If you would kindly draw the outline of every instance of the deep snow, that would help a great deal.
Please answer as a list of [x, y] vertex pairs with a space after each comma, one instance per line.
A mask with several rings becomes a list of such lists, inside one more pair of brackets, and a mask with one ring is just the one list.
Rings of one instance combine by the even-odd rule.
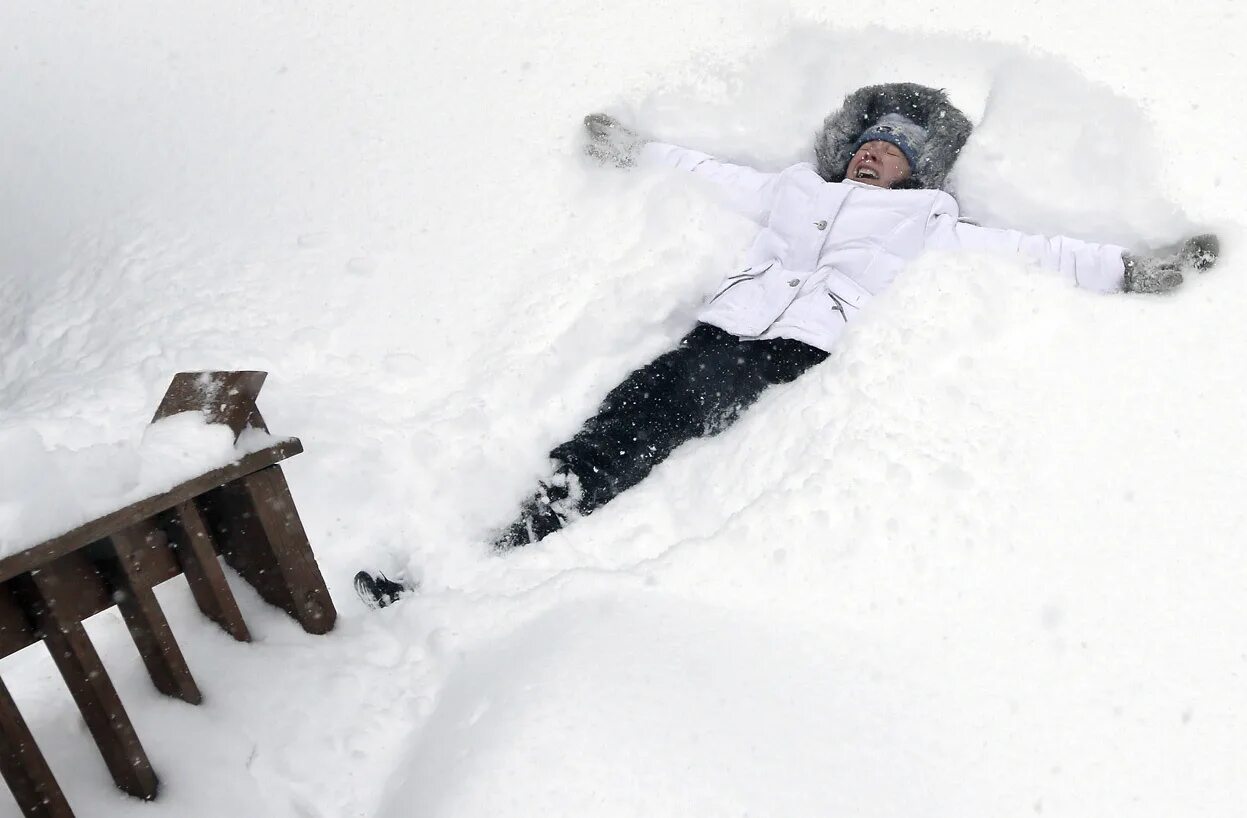
[[0, 558], [19, 552], [135, 502], [169, 491], [178, 484], [233, 462], [246, 455], [277, 442], [261, 429], [246, 429], [236, 442], [234, 432], [225, 424], [211, 424], [199, 412], [184, 412], [136, 429], [132, 439], [73, 448], [62, 446], [46, 447], [38, 431], [19, 425], [0, 430], [0, 454], [6, 469], [0, 476]]
[[[342, 618], [334, 634], [314, 638], [237, 586], [256, 644], [238, 646], [200, 617], [179, 581], [160, 590], [206, 702], [196, 709], [155, 695], [116, 617], [90, 625], [165, 787], [157, 803], [142, 805], [114, 791], [46, 654], [28, 649], [0, 667], [78, 813], [107, 816], [1007, 815], [1238, 816], [1247, 797], [1242, 686], [1247, 655], [1247, 559], [1241, 554], [1247, 415], [1241, 203], [1247, 182], [1241, 109], [1243, 13], [1226, 0], [1192, 5], [1055, 2], [1027, 5], [905, 1], [877, 7], [689, 2], [676, 7], [369, 2], [308, 12], [293, 2], [58, 3], [0, 7], [0, 438], [7, 509], [45, 501], [10, 465], [39, 463], [31, 435], [56, 454], [136, 440], [175, 370], [258, 367], [271, 373], [259, 403], [273, 433], [299, 435], [307, 450], [285, 469]], [[849, 89], [891, 79], [943, 86], [979, 126], [957, 169], [959, 200], [981, 222], [1152, 247], [1205, 227], [1223, 235], [1223, 263], [1170, 298], [1095, 296], [1012, 262], [934, 254], [914, 264], [825, 365], [765, 398], [729, 433], [684, 447], [643, 486], [539, 547], [498, 559], [482, 545], [543, 467], [545, 450], [571, 432], [615, 381], [687, 330], [703, 293], [748, 242], [751, 230], [687, 177], [597, 169], [579, 155], [579, 117], [605, 107], [657, 137], [772, 169], [804, 158], [815, 126]], [[362, 609], [348, 585], [359, 566], [411, 572], [426, 586], [420, 597], [376, 614]]]

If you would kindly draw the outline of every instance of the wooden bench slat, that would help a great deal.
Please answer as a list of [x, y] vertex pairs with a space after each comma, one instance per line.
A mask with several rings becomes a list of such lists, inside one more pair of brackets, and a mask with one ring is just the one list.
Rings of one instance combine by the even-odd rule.
[[251, 636], [219, 561], [206, 523], [195, 502], [191, 500], [180, 504], [164, 520], [166, 532], [175, 546], [177, 556], [196, 602], [202, 612], [238, 641], [251, 642]]
[[30, 576], [38, 578], [44, 586], [60, 590], [57, 594], [39, 598], [26, 604], [38, 624], [37, 635], [41, 637], [46, 625], [45, 608], [50, 608], [57, 622], [82, 622], [96, 612], [115, 605], [110, 587], [92, 554], [102, 551], [110, 554], [105, 543], [94, 543], [92, 547], [67, 554], [31, 572]]
[[24, 815], [30, 818], [73, 818], [73, 813], [41, 751], [4, 683], [0, 679], [0, 771]]
[[[94, 547], [64, 555], [39, 571], [54, 571], [66, 581], [81, 585], [81, 589], [63, 604], [71, 604], [71, 609], [65, 612], [65, 618], [83, 621], [115, 605], [112, 586], [104, 579], [107, 568]], [[19, 577], [0, 584], [0, 659], [38, 642], [42, 637], [41, 632], [20, 609], [30, 609], [19, 589], [28, 578]], [[155, 559], [149, 567], [158, 584], [179, 575], [179, 567], [171, 555], [167, 562]], [[107, 545], [108, 562], [116, 561], [111, 546], [105, 543], [93, 545]]]
[[14, 583], [0, 583], [0, 658], [7, 656], [37, 641], [38, 637], [30, 619], [23, 610], [21, 601], [18, 597]]
[[203, 509], [222, 552], [229, 564], [271, 604], [284, 609], [309, 633], [322, 634], [332, 629], [336, 620], [336, 611], [310, 547], [280, 467], [275, 465], [209, 492], [203, 499]]
[[232, 429], [236, 440], [244, 429], [255, 428], [268, 431], [256, 404], [256, 400], [268, 374], [262, 371], [210, 371], [206, 372], [182, 372], [175, 375], [153, 417], [152, 422], [187, 411], [201, 411], [209, 423], [224, 423]]
[[148, 566], [161, 561], [155, 554], [162, 552], [168, 556], [167, 537], [150, 521], [145, 521], [115, 534], [110, 538], [117, 553], [117, 604], [133, 640], [155, 686], [160, 692], [193, 704], [200, 704], [202, 696], [152, 589], [159, 579], [159, 573]]
[[26, 550], [0, 560], [0, 582], [39, 567], [63, 555], [94, 541], [102, 539], [114, 532], [157, 514], [213, 488], [235, 480], [242, 476], [268, 467], [303, 451], [300, 441], [295, 438], [288, 438], [264, 449], [246, 455], [234, 462], [184, 482], [166, 492], [136, 502]]
[[78, 592], [77, 587], [65, 584], [55, 571], [43, 570], [30, 574], [30, 589], [44, 642], [66, 685], [74, 699], [117, 786], [126, 793], [148, 800], [155, 798], [158, 790], [158, 781], [140, 741], [100, 658], [79, 620], [64, 618], [64, 612], [78, 608], [71, 598]]
[[287, 610], [308, 633], [323, 634], [333, 629], [336, 619], [336, 611], [308, 540], [287, 482], [279, 465], [246, 475], [241, 481], [249, 494], [268, 543], [293, 603]]
[[75, 623], [66, 632], [50, 631], [44, 641], [81, 713], [115, 783], [122, 791], [145, 800], [153, 800], [158, 792], [158, 781], [140, 741], [99, 656], [82, 626]]

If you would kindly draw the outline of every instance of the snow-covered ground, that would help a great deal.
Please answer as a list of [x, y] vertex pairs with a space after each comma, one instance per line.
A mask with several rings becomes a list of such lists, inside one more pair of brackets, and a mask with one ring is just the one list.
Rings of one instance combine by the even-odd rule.
[[[190, 369], [268, 369], [260, 406], [273, 433], [299, 435], [307, 450], [285, 469], [341, 617], [333, 634], [313, 638], [236, 582], [256, 643], [240, 646], [200, 616], [180, 580], [160, 592], [206, 700], [197, 708], [155, 694], [117, 616], [89, 624], [164, 785], [159, 801], [144, 805], [115, 791], [45, 651], [25, 650], [0, 668], [80, 816], [345, 816], [1241, 816], [1247, 803], [1247, 557], [1242, 550], [1247, 486], [1247, 325], [1241, 205], [1247, 192], [1245, 13], [1228, 0], [1006, 4], [985, 2], [596, 4], [583, 0], [320, 4], [228, 0], [0, 4], [0, 522], [46, 506], [46, 471], [73, 454], [137, 441], [173, 372]], [[1170, 297], [1093, 296], [1014, 262], [936, 254], [915, 263], [825, 365], [764, 397], [733, 430], [683, 448], [642, 486], [541, 546], [497, 558], [483, 544], [544, 467], [544, 452], [572, 431], [613, 383], [686, 332], [704, 292], [750, 239], [750, 229], [685, 177], [597, 168], [580, 156], [580, 117], [606, 108], [655, 136], [771, 169], [804, 159], [821, 118], [858, 85], [899, 79], [943, 87], [979, 126], [956, 171], [964, 211], [982, 222], [1153, 247], [1203, 228], [1223, 236], [1222, 264]], [[359, 567], [409, 572], [425, 585], [420, 596], [378, 613], [364, 610], [349, 585]]]

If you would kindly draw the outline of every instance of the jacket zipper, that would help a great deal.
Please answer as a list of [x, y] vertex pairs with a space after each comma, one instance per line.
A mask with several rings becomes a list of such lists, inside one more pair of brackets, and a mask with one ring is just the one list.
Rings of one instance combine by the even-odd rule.
[[834, 302], [833, 310], [839, 312], [844, 322], [848, 322], [847, 314], [845, 308], [846, 305], [855, 309], [859, 309], [858, 307], [844, 300], [834, 292], [828, 290], [827, 295]]
[[728, 278], [729, 284], [722, 290], [713, 297], [709, 303], [714, 303], [731, 289], [740, 283], [759, 277], [774, 266], [774, 261], [756, 273], [744, 274], [740, 274]]

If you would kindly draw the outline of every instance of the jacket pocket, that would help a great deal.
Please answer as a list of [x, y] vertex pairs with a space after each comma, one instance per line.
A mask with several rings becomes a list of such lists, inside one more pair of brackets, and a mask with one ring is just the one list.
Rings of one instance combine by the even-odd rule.
[[829, 272], [824, 285], [829, 296], [848, 306], [859, 309], [872, 299], [873, 295], [855, 280], [834, 269]]
[[774, 266], [774, 262], [771, 263], [761, 268], [749, 268], [740, 273], [729, 276], [724, 279], [716, 293], [710, 298], [708, 303], [712, 303], [717, 300], [738, 284], [748, 281], [761, 276]]
[[861, 309], [872, 297], [870, 293], [851, 279], [836, 271], [832, 271], [824, 285], [827, 299], [827, 306], [838, 315], [840, 319], [847, 323], [854, 318]]

